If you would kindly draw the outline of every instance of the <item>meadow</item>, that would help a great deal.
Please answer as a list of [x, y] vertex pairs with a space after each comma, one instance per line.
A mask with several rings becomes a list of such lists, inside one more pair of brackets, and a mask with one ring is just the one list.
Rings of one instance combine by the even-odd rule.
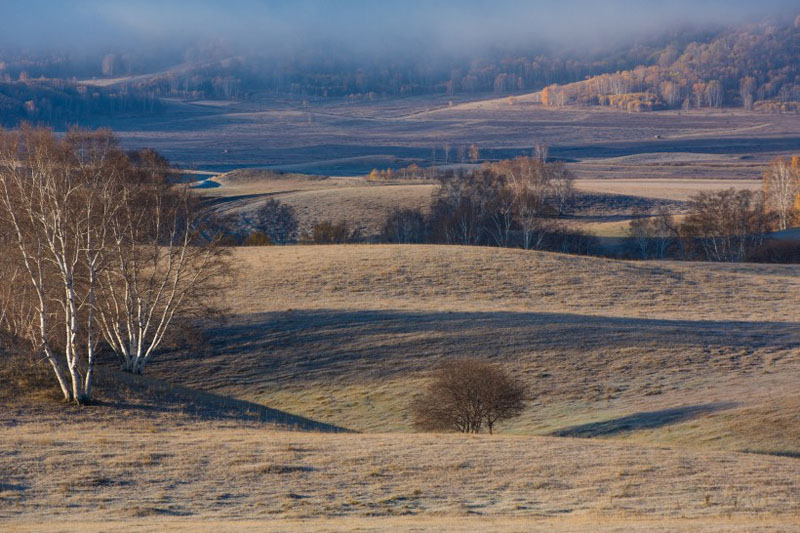
[[[224, 314], [192, 323], [192, 343], [167, 347], [139, 378], [121, 374], [106, 360], [99, 378], [96, 406], [63, 408], [44, 368], [35, 387], [21, 374], [3, 374], [0, 419], [0, 529], [16, 531], [257, 530], [378, 530], [719, 531], [800, 530], [800, 399], [798, 395], [800, 266], [792, 265], [720, 264], [668, 261], [629, 261], [523, 250], [457, 246], [355, 244], [232, 248], [232, 287], [218, 297]], [[205, 181], [197, 191], [218, 214], [249, 214], [270, 197], [295, 207], [304, 233], [321, 220], [350, 220], [372, 242], [393, 207], [427, 208], [436, 186], [431, 180], [370, 182], [362, 176], [371, 169], [431, 163], [432, 149], [477, 143], [487, 160], [530, 153], [532, 144], [543, 139], [577, 176], [578, 209], [569, 224], [609, 239], [624, 236], [635, 209], [666, 205], [679, 216], [695, 192], [730, 187], [758, 190], [760, 174], [774, 155], [800, 151], [799, 123], [792, 116], [715, 112], [628, 114], [599, 110], [542, 108], [523, 99], [456, 100], [429, 97], [353, 104], [276, 100], [266, 112], [246, 103], [173, 102], [169, 121], [143, 117], [114, 121], [126, 146], [154, 146]], [[412, 426], [409, 405], [439, 364], [468, 355], [495, 362], [516, 375], [530, 388], [524, 415], [500, 426], [498, 435], [422, 434]]]
[[[796, 321], [800, 280], [796, 266], [723, 265], [677, 262], [630, 262], [516, 250], [436, 246], [344, 245], [236, 249], [236, 289], [223, 296], [229, 317], [202, 325], [202, 339], [190, 350], [175, 350], [159, 358], [144, 377], [125, 377], [108, 368], [99, 384], [98, 406], [59, 408], [49, 387], [37, 396], [5, 394], [0, 437], [0, 526], [12, 531], [97, 531], [208, 528], [227, 530], [494, 530], [616, 531], [693, 529], [707, 531], [794, 530], [800, 519], [800, 425], [796, 377], [800, 362]], [[419, 434], [409, 425], [407, 406], [438, 362], [465, 355], [484, 357], [517, 372], [531, 388], [530, 404], [522, 417], [501, 427], [501, 436]]]

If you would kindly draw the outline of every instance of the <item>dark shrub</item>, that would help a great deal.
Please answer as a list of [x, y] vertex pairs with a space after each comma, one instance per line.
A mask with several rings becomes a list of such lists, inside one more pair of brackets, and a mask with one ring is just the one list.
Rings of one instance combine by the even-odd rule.
[[382, 229], [381, 238], [383, 242], [407, 244], [412, 243], [425, 243], [427, 236], [427, 230], [425, 217], [419, 209], [395, 209], [387, 218]]
[[353, 242], [357, 242], [360, 238], [360, 231], [356, 228], [351, 228], [347, 221], [341, 221], [337, 223], [330, 221], [323, 221], [313, 226], [311, 236], [314, 243], [319, 244], [339, 244]]
[[748, 261], [760, 263], [800, 264], [800, 242], [794, 241], [785, 241], [769, 240], [748, 257]]
[[274, 244], [283, 245], [296, 240], [298, 231], [298, 221], [294, 208], [284, 204], [275, 199], [270, 199], [255, 212], [254, 226], [257, 231], [261, 232], [268, 237], [269, 241]]
[[510, 374], [497, 365], [476, 359], [463, 359], [450, 362], [442, 366], [434, 375], [434, 379], [427, 388], [411, 405], [414, 426], [419, 429], [429, 431], [457, 431], [465, 433], [479, 433], [485, 425], [491, 435], [497, 422], [503, 421], [520, 415], [525, 407], [525, 387]]

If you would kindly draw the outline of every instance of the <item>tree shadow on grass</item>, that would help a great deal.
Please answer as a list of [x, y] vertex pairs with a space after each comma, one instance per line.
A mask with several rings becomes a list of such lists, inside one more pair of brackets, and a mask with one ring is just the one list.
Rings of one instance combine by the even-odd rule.
[[709, 404], [686, 406], [647, 412], [641, 412], [619, 418], [569, 427], [551, 433], [550, 436], [588, 438], [617, 435], [617, 434], [641, 430], [658, 428], [692, 419], [707, 414], [736, 407], [738, 403], [728, 402], [720, 402]]
[[350, 432], [347, 429], [317, 421], [252, 402], [181, 386], [147, 376], [134, 375], [105, 368], [98, 368], [96, 375], [97, 389], [105, 394], [93, 402], [93, 405], [105, 406], [120, 410], [126, 410], [149, 414], [178, 412], [205, 420], [237, 420], [275, 424], [288, 429], [323, 432]]

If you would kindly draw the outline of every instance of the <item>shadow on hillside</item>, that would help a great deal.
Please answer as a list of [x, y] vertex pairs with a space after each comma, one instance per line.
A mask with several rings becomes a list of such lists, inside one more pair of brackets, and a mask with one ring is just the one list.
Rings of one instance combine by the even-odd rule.
[[10, 491], [20, 492], [25, 491], [29, 489], [28, 485], [17, 484], [15, 483], [11, 484], [7, 483], [0, 483], [0, 492], [7, 492], [5, 491], [12, 492]]
[[668, 207], [674, 210], [679, 210], [685, 208], [687, 202], [665, 199], [655, 199], [632, 195], [589, 192], [580, 192], [576, 194], [574, 212], [569, 218], [578, 220], [582, 219], [619, 220], [629, 220], [631, 211], [638, 208], [645, 212], [660, 206]]
[[551, 433], [550, 436], [587, 438], [609, 436], [633, 431], [658, 428], [692, 419], [707, 414], [736, 407], [738, 404], [730, 402], [721, 402], [700, 405], [686, 406], [655, 411], [637, 413], [619, 418], [569, 427]]
[[795, 346], [799, 340], [797, 324], [792, 322], [677, 320], [591, 316], [561, 313], [480, 312], [440, 312], [309, 310], [237, 315], [223, 322], [206, 325], [202, 351], [164, 353], [153, 362], [152, 371], [178, 382], [185, 376], [197, 376], [204, 383], [221, 380], [217, 385], [230, 385], [233, 376], [246, 381], [270, 379], [314, 380], [324, 377], [333, 377], [356, 370], [352, 363], [357, 361], [360, 375], [375, 373], [385, 376], [407, 369], [428, 370], [431, 357], [472, 355], [495, 357], [499, 360], [545, 350], [551, 353], [579, 350], [583, 352], [606, 352], [632, 348], [640, 350], [643, 358], [650, 355], [653, 347], [666, 347], [697, 363], [707, 363], [713, 356], [735, 364], [748, 362], [746, 352], [756, 347], [784, 348]]
[[328, 432], [348, 432], [345, 428], [319, 422], [300, 416], [288, 413], [259, 404], [196, 390], [176, 385], [147, 376], [140, 376], [98, 367], [96, 383], [97, 389], [105, 393], [94, 405], [104, 405], [122, 410], [137, 411], [143, 413], [160, 413], [177, 412], [205, 420], [240, 420], [273, 424], [296, 430]]
[[762, 364], [759, 357], [751, 357], [752, 350], [766, 347], [780, 349], [796, 346], [800, 338], [796, 323], [784, 322], [676, 320], [608, 317], [558, 313], [502, 312], [414, 312], [394, 310], [306, 310], [230, 316], [226, 321], [205, 325], [205, 340], [201, 351], [175, 351], [160, 355], [150, 367], [155, 376], [206, 390], [228, 390], [233, 387], [292, 383], [315, 382], [345, 379], [358, 381], [389, 378], [411, 373], [427, 372], [443, 358], [473, 356], [508, 362], [545, 355], [552, 365], [587, 376], [607, 375], [615, 353], [624, 353], [629, 364], [625, 372], [640, 375], [653, 371], [690, 372], [713, 365], [718, 368], [739, 369]]

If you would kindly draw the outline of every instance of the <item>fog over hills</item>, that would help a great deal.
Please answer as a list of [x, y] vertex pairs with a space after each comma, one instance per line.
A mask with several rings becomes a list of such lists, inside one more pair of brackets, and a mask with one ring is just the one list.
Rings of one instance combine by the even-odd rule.
[[[583, 53], [589, 48], [604, 52], [616, 46], [650, 38], [678, 28], [705, 29], [771, 17], [784, 18], [798, 10], [795, 2], [788, 0], [767, 0], [756, 3], [737, 0], [693, 2], [682, 0], [669, 2], [618, 0], [595, 2], [584, 0], [558, 2], [550, 0], [528, 2], [473, 0], [441, 0], [394, 3], [353, 0], [332, 2], [235, 0], [228, 3], [210, 0], [158, 2], [152, 0], [63, 2], [51, 0], [1, 3], [0, 8], [5, 25], [0, 41], [4, 54], [13, 51], [34, 56], [44, 53], [67, 55], [76, 61], [111, 52], [142, 56], [157, 63], [179, 58], [190, 48], [208, 48], [210, 43], [225, 42], [226, 52], [284, 57], [315, 53], [359, 60], [392, 54], [393, 58], [405, 54], [464, 56], [486, 55], [492, 50], [539, 52], [544, 50]], [[147, 69], [147, 60], [133, 66], [134, 70]]]
[[90, 1], [73, 3], [37, 0], [28, 3], [0, 2], [0, 13], [7, 26], [0, 39], [0, 122], [11, 125], [27, 120], [61, 127], [90, 118], [162, 112], [164, 98], [260, 102], [267, 95], [286, 95], [303, 100], [308, 98], [369, 100], [424, 95], [470, 96], [483, 94], [516, 95], [535, 92], [557, 85], [569, 87], [546, 94], [544, 105], [602, 105], [636, 112], [684, 107], [742, 107], [767, 111], [795, 111], [800, 100], [800, 9], [788, 0], [677, 2], [615, 0], [600, 3], [585, 1], [490, 2], [483, 0], [387, 3], [356, 0], [337, 2], [238, 1], [224, 2]]

